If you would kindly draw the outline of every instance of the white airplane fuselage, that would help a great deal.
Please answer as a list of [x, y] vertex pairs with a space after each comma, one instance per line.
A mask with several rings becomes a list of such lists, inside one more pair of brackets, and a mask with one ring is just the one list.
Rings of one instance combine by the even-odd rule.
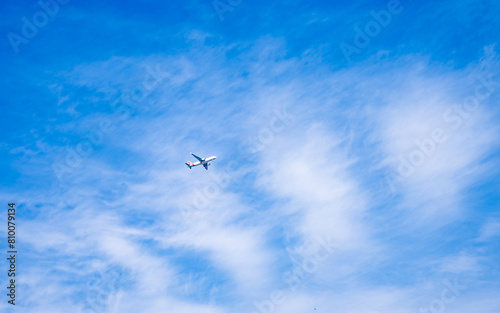
[[[199, 158], [195, 156], [200, 161], [193, 163], [192, 163], [188, 161], [186, 164], [190, 169], [193, 167], [197, 166], [202, 165], [208, 170], [208, 166], [210, 165], [210, 162], [214, 161], [216, 158], [216, 156], [213, 156], [205, 158]], [[194, 156], [193, 153], [192, 155]]]
[[216, 159], [216, 156], [210, 156], [212, 157], [205, 158], [201, 161], [195, 162], [196, 163], [191, 163], [191, 166], [196, 166], [205, 164], [210, 162]]

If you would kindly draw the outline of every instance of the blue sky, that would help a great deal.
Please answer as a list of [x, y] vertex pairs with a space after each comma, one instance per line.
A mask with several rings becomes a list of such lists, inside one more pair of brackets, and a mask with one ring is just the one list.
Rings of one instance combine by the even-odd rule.
[[[42, 0], [3, 3], [1, 13], [4, 102], [1, 118], [2, 199], [18, 203], [18, 303], [13, 309], [5, 296], [0, 303], [1, 312], [246, 312], [250, 313], [355, 312], [499, 312], [500, 250], [499, 136], [500, 62], [498, 49], [500, 4], [494, 1], [395, 1], [321, 2], [291, 1], [284, 3], [239, 0], [122, 2]], [[204, 156], [217, 155], [209, 171], [198, 167], [190, 170], [182, 163], [193, 160], [189, 152]]]

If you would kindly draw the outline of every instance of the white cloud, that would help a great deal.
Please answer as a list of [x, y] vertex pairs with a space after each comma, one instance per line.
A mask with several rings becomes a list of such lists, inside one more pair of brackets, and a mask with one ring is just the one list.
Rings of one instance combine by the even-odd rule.
[[[491, 104], [498, 97], [494, 88], [489, 92], [482, 82], [483, 77], [492, 76], [492, 71], [480, 73], [474, 68], [461, 71], [453, 71], [445, 70], [428, 78], [426, 72], [421, 73], [409, 71], [401, 90], [390, 92], [387, 105], [380, 112], [378, 119], [380, 132], [377, 138], [384, 154], [382, 164], [389, 167], [387, 187], [404, 195], [402, 207], [418, 210], [411, 218], [422, 219], [427, 225], [432, 219], [434, 224], [445, 224], [458, 218], [463, 210], [461, 203], [463, 190], [483, 176], [489, 167], [483, 160], [497, 147], [498, 137], [498, 128], [492, 118], [494, 114]], [[463, 106], [474, 102], [478, 102], [468, 109]], [[480, 100], [476, 94], [480, 88]], [[490, 66], [496, 66], [496, 58], [494, 63]]]
[[442, 262], [441, 269], [444, 272], [448, 272], [457, 274], [472, 273], [476, 273], [482, 270], [480, 263], [481, 257], [473, 255], [467, 254], [463, 252], [458, 255], [448, 257]]
[[[142, 311], [223, 312], [235, 307], [243, 309], [275, 288], [283, 288], [282, 271], [290, 270], [290, 264], [314, 254], [315, 242], [327, 239], [338, 243], [337, 250], [307, 277], [302, 290], [288, 293], [289, 299], [276, 312], [303, 312], [313, 308], [354, 312], [414, 312], [414, 308], [433, 299], [419, 296], [427, 287], [410, 279], [397, 285], [378, 272], [402, 265], [394, 251], [407, 244], [392, 230], [405, 228], [416, 237], [457, 219], [464, 208], [464, 191], [490, 168], [484, 161], [499, 140], [492, 104], [497, 96], [493, 95], [455, 130], [442, 116], [452, 104], [474, 92], [478, 70], [475, 66], [461, 70], [438, 67], [417, 56], [409, 56], [397, 61], [330, 72], [321, 64], [310, 63], [317, 71], [305, 70], [300, 59], [285, 59], [283, 42], [266, 38], [251, 52], [242, 55], [241, 69], [234, 70], [224, 65], [224, 53], [235, 47], [193, 52], [186, 57], [115, 58], [104, 62], [82, 65], [64, 76], [73, 84], [90, 87], [107, 100], [140, 84], [144, 67], [157, 64], [173, 73], [167, 81], [148, 98], [148, 109], [139, 108], [134, 118], [118, 123], [116, 132], [108, 134], [102, 150], [92, 155], [61, 190], [42, 198], [47, 216], [24, 224], [33, 231], [23, 237], [33, 253], [39, 253], [43, 262], [51, 262], [45, 251], [78, 264], [90, 258], [88, 265], [74, 274], [69, 266], [58, 269], [76, 276], [100, 271], [115, 266], [126, 272], [132, 280], [114, 292], [116, 301], [106, 307], [107, 311]], [[376, 194], [370, 188], [375, 180], [384, 180], [380, 171], [397, 171], [400, 156], [406, 157], [416, 149], [415, 140], [430, 139], [438, 126], [449, 138], [434, 149], [414, 172], [395, 186], [402, 202], [395, 204], [385, 198], [390, 186]], [[217, 182], [215, 176], [222, 175], [231, 157], [249, 151], [234, 151], [236, 144], [251, 138], [267, 142], [253, 155], [257, 160], [235, 159], [240, 163], [229, 174], [228, 183]], [[445, 251], [441, 271], [469, 274], [478, 271], [478, 257], [472, 254], [450, 256]], [[183, 164], [193, 147], [204, 153], [220, 155], [209, 172], [197, 167], [190, 171]], [[208, 262], [206, 273], [197, 274], [176, 260], [176, 254], [188, 255], [193, 252], [192, 262]], [[280, 131], [270, 129], [277, 110], [283, 107], [294, 119]], [[478, 240], [486, 241], [497, 235], [495, 223], [486, 225]], [[52, 296], [68, 282], [58, 280], [45, 290], [43, 296]], [[433, 275], [428, 267], [435, 255], [422, 256], [425, 279]], [[28, 283], [35, 290], [50, 274], [43, 273]], [[381, 287], [368, 277], [371, 272], [389, 286]], [[90, 117], [76, 128], [84, 128], [100, 115]], [[210, 301], [196, 299], [195, 294], [209, 294]], [[269, 129], [272, 135], [268, 140], [257, 137]], [[185, 208], [195, 209], [194, 215], [184, 215]], [[394, 206], [413, 209], [395, 212]], [[78, 291], [68, 288], [66, 297]], [[420, 247], [428, 247], [417, 238]]]
[[500, 235], [500, 221], [496, 220], [489, 220], [482, 228], [479, 236], [476, 241], [483, 242], [487, 242]]
[[287, 215], [295, 214], [297, 222], [289, 225], [295, 231], [304, 236], [305, 242], [312, 242], [320, 238], [330, 238], [341, 243], [346, 248], [359, 246], [365, 239], [367, 228], [362, 225], [360, 218], [367, 207], [362, 193], [356, 181], [349, 173], [349, 168], [355, 165], [355, 159], [349, 159], [341, 145], [342, 141], [335, 134], [329, 133], [320, 125], [313, 125], [308, 128], [295, 130], [279, 136], [262, 152], [262, 159], [259, 165], [261, 174], [258, 185], [262, 189], [276, 197], [283, 199], [282, 208], [279, 213], [288, 219]]

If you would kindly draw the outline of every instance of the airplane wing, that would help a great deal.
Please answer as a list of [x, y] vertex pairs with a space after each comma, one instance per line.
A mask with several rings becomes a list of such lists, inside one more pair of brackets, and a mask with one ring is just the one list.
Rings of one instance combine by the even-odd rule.
[[197, 159], [197, 160], [201, 162], [202, 160], [203, 159], [197, 156], [192, 153], [190, 154]]
[[208, 163], [204, 163], [203, 166], [204, 166], [207, 171], [208, 169]]

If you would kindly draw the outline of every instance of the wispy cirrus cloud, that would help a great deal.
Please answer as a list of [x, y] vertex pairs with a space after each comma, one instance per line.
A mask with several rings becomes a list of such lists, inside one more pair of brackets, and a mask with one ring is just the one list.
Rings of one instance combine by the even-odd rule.
[[[57, 311], [61, 307], [83, 311], [93, 288], [77, 285], [86, 278], [113, 268], [127, 277], [111, 290], [100, 288], [110, 295], [100, 308], [103, 312], [147, 311], [224, 312], [235, 310], [252, 312], [276, 289], [284, 290], [286, 300], [274, 307], [276, 312], [341, 309], [345, 312], [413, 312], [439, 298], [444, 276], [455, 272], [472, 280], [485, 278], [486, 269], [478, 265], [479, 260], [492, 260], [493, 254], [479, 255], [474, 249], [462, 250], [453, 241], [465, 240], [463, 236], [449, 231], [474, 209], [468, 206], [469, 189], [479, 180], [486, 179], [496, 159], [491, 155], [497, 150], [497, 95], [493, 90], [467, 118], [451, 111], [456, 120], [449, 122], [443, 115], [477, 90], [481, 76], [496, 82], [497, 58], [492, 49], [483, 60], [459, 70], [414, 54], [393, 60], [374, 58], [351, 68], [334, 70], [309, 55], [288, 58], [284, 39], [266, 37], [252, 44], [247, 42], [214, 48], [195, 47], [188, 53], [142, 57], [119, 57], [79, 65], [54, 77], [61, 96], [71, 100], [59, 102], [59, 107], [70, 106], [73, 98], [100, 108], [95, 110], [78, 104], [72, 109], [85, 118], [76, 123], [67, 120], [57, 125], [58, 133], [73, 132], [64, 139], [52, 139], [36, 160], [47, 174], [52, 163], [65, 155], [66, 146], [80, 142], [80, 135], [104, 118], [117, 122], [91, 155], [62, 182], [53, 177], [46, 186], [32, 188], [41, 195], [30, 199], [26, 207], [44, 207], [43, 212], [27, 212], [23, 240], [30, 266], [31, 279], [24, 288], [32, 293], [31, 301], [41, 298], [56, 298], [54, 302], [45, 301], [25, 311]], [[290, 290], [283, 276], [314, 254], [320, 239], [335, 242], [336, 250], [303, 279], [300, 289]], [[138, 96], [149, 69], [160, 68], [165, 79], [125, 115], [118, 118], [108, 105], [124, 96]], [[274, 130], [261, 148], [250, 151], [239, 150], [241, 142], [260, 137], [276, 116], [276, 110], [290, 119], [279, 132]], [[190, 171], [182, 166], [189, 152], [219, 155], [210, 171]], [[401, 158], [410, 158], [414, 150], [426, 157], [408, 177], [397, 178]], [[472, 302], [492, 312], [496, 305], [485, 296], [457, 297], [456, 305], [470, 306]], [[426, 154], [416, 142], [433, 138], [438, 127], [448, 139], [435, 145], [432, 153]], [[495, 236], [495, 224], [485, 218], [476, 224], [484, 241]], [[224, 174], [231, 183], [217, 183], [217, 190], [197, 203], [193, 198]], [[57, 274], [58, 278], [43, 290], [42, 283]], [[386, 179], [388, 173], [396, 180], [392, 190]], [[186, 216], [184, 208], [194, 206], [194, 213]], [[227, 173], [229, 159], [236, 162]], [[454, 129], [458, 115], [463, 123]], [[57, 266], [55, 259], [65, 263]]]

